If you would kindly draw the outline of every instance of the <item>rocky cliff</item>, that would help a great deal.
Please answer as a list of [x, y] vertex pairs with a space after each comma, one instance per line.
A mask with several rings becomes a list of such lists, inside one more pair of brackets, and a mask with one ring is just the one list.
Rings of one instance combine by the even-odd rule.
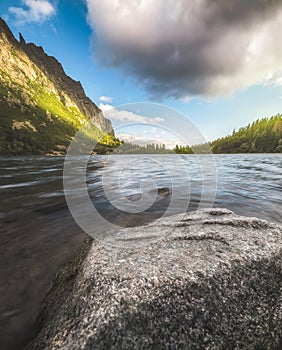
[[22, 35], [20, 33], [20, 42], [16, 40], [6, 23], [0, 18], [0, 143], [0, 154], [45, 153], [52, 151], [64, 151], [77, 130], [90, 120], [94, 128], [94, 138], [99, 139], [105, 134], [111, 134], [107, 141], [115, 143], [111, 122], [103, 117], [101, 110], [87, 97], [80, 83], [67, 76], [61, 64], [53, 57], [47, 55], [42, 48], [30, 43], [26, 43]]
[[121, 229], [116, 236], [109, 238], [110, 246], [104, 242], [88, 241], [75, 259], [60, 272], [53, 288], [42, 307], [41, 322], [41, 330], [36, 338], [28, 345], [26, 349], [119, 349], [266, 349], [281, 349], [282, 343], [282, 252], [281, 248], [282, 234], [281, 227], [268, 223], [263, 220], [238, 216], [228, 210], [220, 209], [177, 215], [157, 220], [146, 226], [140, 227]]

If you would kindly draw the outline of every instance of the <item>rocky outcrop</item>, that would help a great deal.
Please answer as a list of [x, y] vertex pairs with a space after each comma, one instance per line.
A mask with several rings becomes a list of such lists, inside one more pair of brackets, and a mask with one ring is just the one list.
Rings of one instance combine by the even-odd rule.
[[[19, 46], [19, 43], [15, 38], [10, 29], [4, 20], [0, 17], [0, 33], [2, 37], [6, 37], [7, 41], [14, 45]], [[19, 36], [22, 37], [22, 35]]]
[[[123, 229], [117, 234], [108, 239], [109, 246], [106, 242], [87, 241], [75, 259], [60, 272], [54, 286], [43, 305], [40, 324], [41, 330], [34, 340], [28, 345], [27, 349], [242, 349], [281, 349], [282, 339], [281, 251], [282, 233], [281, 227], [259, 219], [242, 217], [224, 209], [214, 209], [210, 211], [202, 211], [160, 219], [146, 226]], [[149, 240], [150, 244], [142, 244]]]

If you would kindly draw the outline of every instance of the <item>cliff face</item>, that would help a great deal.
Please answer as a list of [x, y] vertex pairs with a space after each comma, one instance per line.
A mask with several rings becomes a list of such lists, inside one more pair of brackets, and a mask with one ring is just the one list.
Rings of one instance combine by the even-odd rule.
[[20, 33], [20, 42], [16, 40], [6, 23], [0, 18], [0, 143], [0, 154], [45, 153], [52, 151], [65, 151], [76, 131], [89, 121], [96, 127], [95, 136], [98, 140], [106, 133], [114, 137], [111, 122], [103, 117], [101, 110], [87, 97], [80, 83], [67, 76], [61, 64], [53, 57], [47, 55], [42, 48], [30, 43], [26, 43], [22, 35]]

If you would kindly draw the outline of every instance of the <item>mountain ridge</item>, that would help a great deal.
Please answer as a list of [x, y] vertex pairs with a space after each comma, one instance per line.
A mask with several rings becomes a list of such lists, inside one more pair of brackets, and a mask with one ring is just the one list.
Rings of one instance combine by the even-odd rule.
[[0, 140], [0, 154], [33, 154], [64, 153], [75, 134], [86, 122], [90, 121], [94, 130], [93, 137], [99, 140], [103, 139], [102, 143], [109, 145], [115, 145], [114, 132], [110, 121], [103, 116], [102, 112], [86, 94], [80, 82], [74, 80], [66, 74], [61, 64], [56, 58], [45, 53], [43, 48], [32, 43], [27, 44], [21, 32], [17, 40], [4, 20], [0, 17]]

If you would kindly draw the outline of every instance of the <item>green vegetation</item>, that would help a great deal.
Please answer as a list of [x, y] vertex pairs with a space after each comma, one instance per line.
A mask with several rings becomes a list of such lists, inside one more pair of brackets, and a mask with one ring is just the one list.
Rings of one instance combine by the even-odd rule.
[[207, 144], [204, 144], [192, 146], [192, 149], [188, 146], [184, 147], [182, 146], [178, 146], [173, 150], [177, 153], [193, 153], [192, 150], [196, 153], [209, 153], [209, 150], [216, 154], [225, 153], [282, 153], [282, 115], [279, 114], [270, 118], [264, 118], [256, 121], [241, 128], [237, 131], [234, 130], [232, 134], [218, 139]]
[[[79, 83], [66, 76], [59, 62], [45, 54], [43, 49], [32, 44], [18, 43], [3, 20], [0, 24], [0, 44], [1, 48], [0, 65], [0, 155], [47, 154], [65, 154], [67, 149], [78, 130], [83, 130], [83, 141], [85, 145], [79, 143], [78, 151], [83, 151], [84, 146], [97, 144], [93, 152], [100, 154], [106, 153], [131, 154], [158, 154], [177, 153], [181, 154], [194, 153], [207, 153], [211, 150], [215, 153], [248, 153], [275, 152], [282, 153], [282, 118], [280, 114], [274, 117], [261, 119], [224, 137], [207, 144], [192, 146], [177, 146], [172, 150], [165, 149], [165, 145], [150, 144], [143, 146], [122, 142], [110, 135], [105, 134], [111, 129], [111, 125], [108, 121], [99, 119], [100, 111], [94, 103], [88, 99]], [[96, 119], [98, 128], [93, 125], [89, 128], [83, 128], [92, 118]]]
[[175, 153], [171, 150], [167, 149], [166, 148], [164, 144], [160, 145], [152, 143], [153, 144], [148, 144], [143, 146], [136, 144], [122, 142], [122, 144], [115, 151], [115, 153], [120, 154], [164, 154]]
[[[77, 131], [82, 127], [88, 119], [76, 109], [69, 110], [63, 105], [55, 94], [48, 94], [41, 89], [40, 94], [38, 93], [31, 104], [25, 103], [20, 93], [16, 90], [8, 89], [4, 85], [0, 85], [0, 150], [0, 154], [5, 155], [44, 154], [64, 154]], [[99, 153], [108, 152], [108, 146], [112, 146], [117, 147], [120, 143], [111, 136], [106, 134], [93, 125], [90, 132], [85, 131], [86, 137], [95, 142], [99, 139]]]
[[242, 128], [237, 131], [233, 131], [232, 135], [217, 139], [211, 143], [211, 148], [214, 153], [282, 153], [282, 115], [279, 114], [270, 118], [264, 118], [256, 121]]
[[[238, 131], [233, 131], [232, 135], [221, 138], [206, 144], [187, 146], [181, 146], [177, 145], [173, 150], [166, 149], [165, 145], [151, 144], [143, 146], [135, 144], [122, 142], [118, 148], [114, 147], [108, 147], [108, 152], [114, 152], [118, 154], [169, 154], [173, 153], [180, 154], [186, 154], [201, 153], [205, 154], [213, 152], [214, 153], [282, 153], [282, 117], [280, 114], [269, 118], [265, 118], [258, 120], [247, 126], [239, 129]], [[100, 154], [102, 152], [96, 152]]]
[[[85, 146], [97, 145], [97, 153], [108, 153], [121, 144], [114, 136], [105, 134], [110, 128], [110, 123], [104, 127], [103, 122], [99, 124], [99, 109], [86, 96], [81, 85], [65, 75], [59, 63], [54, 59], [45, 54], [42, 48], [22, 43], [18, 45], [8, 27], [0, 22], [0, 44], [1, 48], [0, 67], [0, 155], [48, 154], [59, 155], [65, 154], [71, 142], [78, 131], [82, 130], [84, 136], [80, 151], [86, 150]], [[83, 127], [89, 124], [89, 118], [97, 118], [97, 127], [93, 125], [87, 128]], [[103, 131], [99, 129], [100, 124]]]
[[[1, 71], [0, 94], [0, 155], [47, 154], [64, 154], [77, 131], [83, 127], [89, 120], [75, 107], [66, 107], [62, 102], [59, 96], [52, 92], [48, 92], [48, 85], [53, 86], [46, 76], [47, 87], [42, 84], [42, 82], [30, 81], [23, 71], [21, 70], [24, 80], [24, 87], [14, 81], [3, 71]], [[97, 153], [107, 153], [113, 150], [108, 147], [115, 148], [121, 143], [111, 136], [106, 134], [94, 126], [92, 126], [90, 131], [85, 129], [85, 136], [93, 143], [100, 142], [97, 146]]]
[[[0, 70], [0, 155], [47, 154], [64, 154], [77, 131], [81, 129], [88, 121], [87, 117], [75, 106], [67, 106], [56, 92], [52, 92], [53, 85], [48, 77], [44, 77], [44, 85], [42, 80], [30, 80], [24, 71], [20, 69], [24, 81], [21, 85], [10, 77], [5, 71]], [[118, 154], [164, 154], [175, 153], [180, 154], [207, 153], [211, 150], [215, 153], [282, 153], [282, 116], [279, 114], [268, 119], [264, 118], [235, 131], [230, 135], [205, 144], [192, 146], [177, 146], [172, 150], [166, 149], [165, 145], [149, 144], [144, 146], [122, 142], [103, 132], [94, 126], [89, 129], [84, 128], [85, 138], [96, 145], [93, 152], [97, 154], [108, 154], [114, 152]]]
[[186, 146], [180, 146], [176, 145], [176, 146], [173, 150], [175, 153], [180, 154], [192, 154], [194, 153], [192, 149], [188, 145]]

